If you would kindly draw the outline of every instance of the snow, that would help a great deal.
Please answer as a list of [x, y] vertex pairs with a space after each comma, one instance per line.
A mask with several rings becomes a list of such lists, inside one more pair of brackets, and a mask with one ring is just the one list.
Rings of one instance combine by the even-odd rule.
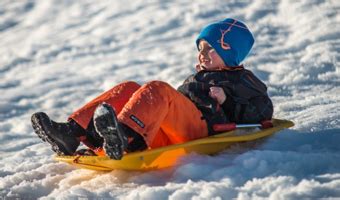
[[109, 114], [110, 112], [107, 108], [103, 106], [98, 106], [100, 107], [97, 107], [94, 113], [94, 118], [97, 117]]
[[[267, 1], [263, 0], [221, 1], [141, 1], [137, 0], [111, 1], [67, 1], [50, 0], [42, 1], [24, 0], [18, 1], [2, 0], [0, 7], [0, 198], [43, 199], [105, 198], [130, 199], [290, 199], [340, 198], [340, 36], [340, 2], [336, 0]], [[233, 17], [244, 21], [253, 32], [256, 40], [253, 50], [244, 64], [266, 83], [275, 106], [275, 117], [293, 120], [296, 124], [293, 128], [282, 131], [267, 140], [241, 145], [236, 145], [216, 156], [208, 156], [192, 154], [186, 157], [174, 168], [148, 172], [114, 171], [107, 173], [74, 168], [66, 164], [54, 161], [51, 149], [34, 134], [30, 124], [31, 113], [44, 111], [57, 121], [65, 121], [68, 115], [105, 90], [123, 81], [131, 80], [143, 83], [152, 80], [163, 80], [176, 87], [194, 70], [197, 54], [194, 40], [201, 28], [209, 23], [226, 17]]]

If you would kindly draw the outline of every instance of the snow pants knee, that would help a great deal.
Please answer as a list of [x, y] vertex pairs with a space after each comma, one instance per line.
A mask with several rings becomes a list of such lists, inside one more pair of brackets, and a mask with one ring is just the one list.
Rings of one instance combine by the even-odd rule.
[[115, 109], [119, 121], [127, 125], [138, 133], [142, 135], [147, 144], [151, 148], [155, 148], [168, 145], [181, 143], [208, 136], [208, 130], [206, 121], [202, 118], [202, 114], [192, 102], [187, 98], [168, 84], [160, 81], [152, 81], [141, 86], [134, 82], [125, 82], [118, 85], [100, 95], [72, 114], [70, 118], [74, 120], [84, 128], [86, 128], [90, 122], [95, 109], [100, 103], [105, 102], [109, 104]]

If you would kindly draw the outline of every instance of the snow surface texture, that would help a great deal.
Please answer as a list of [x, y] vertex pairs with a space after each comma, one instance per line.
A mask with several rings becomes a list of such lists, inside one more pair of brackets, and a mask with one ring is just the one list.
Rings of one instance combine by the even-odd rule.
[[[322, 198], [340, 197], [340, 54], [340, 0], [273, 1], [261, 0], [221, 1], [141, 1], [133, 0], [115, 1], [23, 0], [19, 1], [1, 0], [0, 6], [0, 197], [39, 198], [43, 199], [96, 198], [134, 199], [253, 199], [260, 198], [283, 199]], [[182, 159], [179, 165], [171, 169], [143, 173], [137, 172], [115, 171], [107, 173], [76, 169], [68, 165], [54, 161], [50, 147], [35, 135], [30, 125], [30, 114], [39, 111], [46, 111], [55, 121], [65, 121], [67, 116], [100, 93], [125, 80], [132, 80], [142, 83], [152, 80], [163, 80], [176, 87], [194, 70], [197, 52], [194, 41], [201, 28], [209, 23], [227, 17], [233, 17], [244, 21], [254, 33], [256, 42], [253, 50], [244, 64], [266, 83], [275, 106], [275, 117], [293, 120], [296, 124], [294, 128], [283, 131], [260, 143], [236, 146], [214, 157], [193, 154]]]

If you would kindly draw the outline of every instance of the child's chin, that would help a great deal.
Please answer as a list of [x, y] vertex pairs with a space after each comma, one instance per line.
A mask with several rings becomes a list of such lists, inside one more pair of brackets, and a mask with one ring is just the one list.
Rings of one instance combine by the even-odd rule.
[[218, 70], [219, 68], [220, 67], [209, 66], [205, 66], [205, 69], [208, 70]]

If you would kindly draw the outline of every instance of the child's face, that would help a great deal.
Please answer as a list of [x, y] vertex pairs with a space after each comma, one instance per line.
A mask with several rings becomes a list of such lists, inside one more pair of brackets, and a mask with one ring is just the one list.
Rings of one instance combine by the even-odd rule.
[[200, 65], [196, 66], [197, 71], [206, 70], [214, 70], [222, 68], [225, 65], [223, 61], [219, 55], [217, 53], [213, 47], [211, 47], [209, 43], [204, 40], [200, 40], [199, 45], [199, 52], [198, 56], [199, 64]]

